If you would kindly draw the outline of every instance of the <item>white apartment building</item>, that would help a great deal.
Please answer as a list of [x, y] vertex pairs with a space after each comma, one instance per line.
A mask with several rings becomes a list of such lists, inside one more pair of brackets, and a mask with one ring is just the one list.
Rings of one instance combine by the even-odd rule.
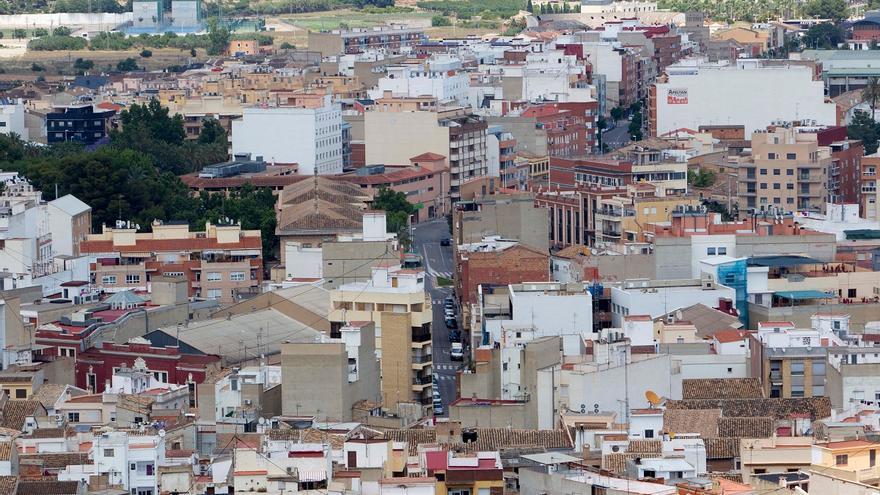
[[[655, 136], [682, 128], [696, 129], [702, 125], [743, 125], [747, 136], [764, 129], [775, 121], [807, 121], [819, 125], [837, 125], [836, 105], [826, 100], [823, 82], [814, 78], [811, 67], [796, 64], [770, 65], [760, 60], [738, 60], [736, 65], [679, 63], [667, 67], [668, 80], [654, 84], [655, 93], [650, 105], [650, 125]], [[773, 88], [786, 88], [782, 92]]]
[[429, 62], [422, 66], [404, 65], [387, 67], [387, 75], [379, 80], [376, 89], [368, 91], [370, 98], [375, 99], [381, 98], [389, 90], [394, 97], [415, 97], [432, 96], [442, 102], [453, 102], [459, 105], [465, 105], [467, 101], [469, 82], [469, 76], [465, 73], [432, 66]]
[[20, 99], [15, 100], [6, 98], [0, 98], [0, 134], [15, 134], [24, 140], [29, 140], [29, 134], [25, 124], [25, 107], [23, 101]]
[[649, 315], [652, 319], [665, 314], [670, 310], [700, 303], [710, 307], [718, 307], [720, 299], [725, 298], [735, 300], [737, 295], [735, 290], [707, 279], [659, 280], [636, 279], [624, 281], [620, 287], [612, 287], [611, 292], [612, 314], [612, 326], [622, 328], [625, 316], [634, 315]]
[[332, 102], [330, 95], [322, 97], [321, 106], [298, 106], [252, 107], [244, 108], [242, 119], [232, 122], [232, 154], [249, 153], [253, 156], [274, 164], [298, 164], [300, 175], [313, 175], [316, 170], [319, 175], [334, 175], [342, 172], [342, 117], [340, 104]]
[[91, 454], [98, 475], [108, 475], [110, 485], [120, 485], [125, 490], [134, 495], [158, 495], [157, 476], [157, 467], [166, 464], [164, 432], [156, 434], [133, 434], [123, 431], [114, 431], [100, 434], [94, 438]]

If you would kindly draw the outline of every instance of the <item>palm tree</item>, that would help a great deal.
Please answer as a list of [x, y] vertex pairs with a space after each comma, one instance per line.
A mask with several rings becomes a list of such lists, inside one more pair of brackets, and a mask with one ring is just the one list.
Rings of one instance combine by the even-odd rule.
[[867, 84], [862, 93], [862, 101], [870, 102], [871, 114], [872, 120], [876, 120], [876, 104], [879, 97], [880, 99], [880, 81], [878, 81], [878, 77], [869, 77], [867, 83]]

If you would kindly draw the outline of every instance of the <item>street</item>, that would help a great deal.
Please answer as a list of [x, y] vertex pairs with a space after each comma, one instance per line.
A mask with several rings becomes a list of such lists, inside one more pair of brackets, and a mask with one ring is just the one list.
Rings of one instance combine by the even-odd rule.
[[607, 145], [609, 149], [614, 149], [619, 148], [629, 143], [630, 139], [628, 130], [629, 122], [627, 119], [622, 119], [616, 123], [615, 127], [604, 132], [602, 138], [602, 142]]
[[445, 218], [414, 225], [413, 230], [413, 250], [422, 256], [426, 275], [425, 285], [433, 304], [432, 344], [433, 354], [433, 373], [437, 374], [438, 381], [434, 385], [439, 388], [443, 405], [444, 415], [448, 414], [448, 404], [456, 397], [456, 373], [462, 362], [453, 362], [450, 358], [449, 329], [445, 326], [444, 305], [445, 298], [453, 293], [452, 288], [439, 288], [435, 286], [435, 277], [439, 275], [451, 279], [453, 274], [452, 248], [440, 246], [440, 240], [451, 237]]

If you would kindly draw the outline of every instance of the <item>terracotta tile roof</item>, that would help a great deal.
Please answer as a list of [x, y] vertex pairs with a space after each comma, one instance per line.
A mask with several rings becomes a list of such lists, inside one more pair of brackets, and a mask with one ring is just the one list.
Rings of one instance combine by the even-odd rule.
[[575, 244], [562, 249], [559, 251], [553, 254], [554, 257], [567, 259], [571, 259], [579, 257], [586, 257], [591, 255], [592, 251], [588, 246]]
[[663, 423], [664, 431], [670, 434], [697, 433], [703, 438], [712, 438], [718, 436], [718, 420], [721, 416], [721, 409], [685, 410], [667, 409], [664, 413]]
[[389, 430], [384, 433], [385, 438], [400, 442], [407, 442], [409, 451], [409, 455], [416, 455], [418, 452], [418, 445], [423, 444], [429, 444], [436, 443], [436, 430], [432, 428], [430, 429], [395, 429]]
[[736, 329], [723, 329], [725, 330], [720, 330], [714, 333], [714, 338], [720, 343], [730, 343], [745, 340], [750, 333], [749, 331]]
[[10, 400], [5, 406], [2, 413], [2, 422], [0, 426], [20, 431], [22, 431], [26, 419], [30, 416], [41, 417], [46, 415], [46, 409], [38, 400]]
[[165, 452], [166, 457], [175, 458], [184, 458], [189, 457], [193, 455], [195, 451], [191, 449], [170, 449]]
[[80, 482], [76, 481], [40, 480], [21, 480], [18, 485], [16, 495], [78, 495], [80, 492]]
[[765, 398], [743, 399], [701, 399], [669, 400], [666, 404], [667, 410], [694, 410], [716, 408], [721, 408], [724, 417], [771, 417], [775, 419], [788, 419], [793, 414], [803, 414], [813, 420], [829, 417], [831, 413], [831, 405], [829, 397], [798, 398]]
[[294, 234], [298, 231], [343, 230], [361, 230], [363, 213], [370, 198], [370, 194], [354, 184], [317, 177], [313, 180], [303, 181], [286, 187], [279, 193], [279, 209], [276, 233], [280, 234], [287, 233]]
[[682, 395], [683, 399], [732, 399], [759, 398], [764, 397], [759, 379], [755, 378], [742, 378], [716, 379], [712, 379], [684, 379], [682, 385]]
[[615, 453], [611, 454], [602, 455], [601, 466], [602, 469], [615, 473], [622, 474], [626, 472], [626, 464], [628, 460], [638, 458], [646, 457], [645, 454], [639, 453]]
[[59, 399], [68, 386], [64, 384], [44, 384], [30, 397], [34, 400], [38, 400], [47, 408], [54, 406], [55, 402]]
[[6, 442], [0, 442], [0, 461], [8, 461], [11, 459], [12, 445], [12, 441]]
[[707, 459], [727, 459], [737, 457], [739, 456], [739, 452], [740, 438], [708, 438], [703, 440], [706, 447], [706, 455]]
[[354, 184], [362, 184], [369, 185], [390, 183], [395, 184], [401, 181], [422, 177], [426, 177], [439, 172], [435, 172], [425, 167], [411, 167], [399, 168], [395, 169], [391, 168], [387, 168], [385, 173], [361, 176], [355, 175], [345, 175], [346, 180]]
[[768, 438], [774, 435], [775, 429], [775, 422], [773, 418], [769, 417], [723, 417], [718, 419], [718, 431], [720, 437], [747, 438]]
[[426, 152], [419, 155], [410, 158], [410, 160], [415, 162], [422, 161], [435, 161], [447, 158], [443, 155], [431, 152]]
[[342, 449], [346, 438], [344, 435], [334, 434], [311, 428], [302, 430], [290, 428], [278, 428], [269, 431], [269, 440], [287, 440], [304, 443], [329, 443], [332, 449], [337, 450]]
[[15, 489], [18, 482], [18, 476], [0, 476], [0, 493], [7, 494], [11, 494], [15, 493]]
[[27, 460], [42, 460], [44, 469], [61, 469], [70, 465], [87, 464], [91, 464], [87, 452], [66, 452], [62, 453], [19, 454], [19, 462]]
[[658, 439], [650, 440], [646, 439], [644, 440], [631, 440], [626, 449], [626, 453], [656, 454], [662, 454], [662, 442]]

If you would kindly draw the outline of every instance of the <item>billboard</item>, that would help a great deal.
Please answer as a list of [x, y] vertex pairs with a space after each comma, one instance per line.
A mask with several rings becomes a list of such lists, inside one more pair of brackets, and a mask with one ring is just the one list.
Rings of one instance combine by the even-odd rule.
[[688, 88], [669, 88], [667, 95], [667, 104], [673, 105], [688, 104]]

